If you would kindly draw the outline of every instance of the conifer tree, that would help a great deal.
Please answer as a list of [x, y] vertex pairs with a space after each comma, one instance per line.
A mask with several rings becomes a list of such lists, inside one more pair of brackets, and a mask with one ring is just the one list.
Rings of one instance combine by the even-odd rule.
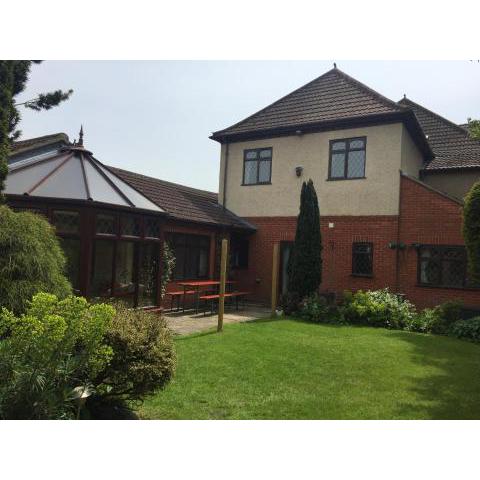
[[16, 140], [21, 134], [17, 127], [21, 117], [18, 107], [22, 106], [36, 111], [47, 110], [59, 104], [70, 97], [73, 92], [72, 90], [65, 92], [61, 90], [39, 95], [35, 98], [19, 104], [15, 103], [15, 99], [19, 94], [25, 90], [32, 64], [42, 63], [38, 61], [14, 60], [0, 60], [0, 204], [4, 201], [3, 191], [5, 187], [5, 180], [8, 173], [8, 165], [7, 161], [8, 155], [12, 141]]
[[288, 293], [296, 295], [301, 299], [310, 294], [317, 291], [322, 279], [322, 263], [321, 254], [322, 248], [320, 226], [320, 216], [317, 195], [311, 178], [308, 183], [304, 182], [301, 191], [300, 210], [297, 221], [295, 240], [292, 252], [290, 256], [288, 267]]
[[476, 283], [480, 284], [480, 182], [476, 182], [471, 189], [465, 198], [465, 202], [463, 212], [463, 234], [467, 252], [469, 276], [470, 280]]

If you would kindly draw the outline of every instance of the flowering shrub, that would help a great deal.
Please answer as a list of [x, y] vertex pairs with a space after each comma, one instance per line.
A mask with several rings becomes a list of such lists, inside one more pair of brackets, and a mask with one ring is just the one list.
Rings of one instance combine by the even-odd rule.
[[55, 295], [46, 293], [37, 293], [29, 303], [25, 314], [18, 316], [4, 307], [0, 314], [0, 418], [9, 419], [52, 419], [73, 418], [75, 414], [75, 406], [72, 401], [75, 387], [89, 387], [91, 380], [101, 372], [111, 360], [114, 350], [102, 341], [115, 312], [111, 306], [103, 304], [91, 305], [83, 298], [72, 296], [60, 301]]
[[353, 324], [364, 324], [379, 327], [401, 329], [412, 322], [415, 315], [415, 308], [409, 301], [404, 299], [400, 296], [392, 293], [387, 289], [363, 292], [359, 291], [353, 294], [347, 293], [344, 297], [345, 304], [343, 310], [346, 321]]

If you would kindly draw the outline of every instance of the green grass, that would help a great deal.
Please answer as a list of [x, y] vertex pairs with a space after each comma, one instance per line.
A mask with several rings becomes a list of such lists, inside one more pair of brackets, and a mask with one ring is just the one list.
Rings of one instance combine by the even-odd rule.
[[469, 419], [480, 418], [480, 346], [451, 338], [364, 327], [341, 327], [311, 324], [285, 319], [229, 325], [222, 334], [207, 333], [177, 338], [178, 367], [175, 378], [166, 389], [146, 401], [140, 413], [143, 418], [170, 419]]

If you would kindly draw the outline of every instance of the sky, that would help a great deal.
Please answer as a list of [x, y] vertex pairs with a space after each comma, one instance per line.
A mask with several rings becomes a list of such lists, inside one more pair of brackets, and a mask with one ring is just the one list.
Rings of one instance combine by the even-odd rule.
[[[174, 182], [211, 191], [218, 191], [220, 145], [208, 138], [212, 132], [232, 125], [329, 70], [334, 61], [47, 61], [33, 67], [27, 89], [17, 98], [18, 102], [32, 98], [41, 93], [61, 88], [75, 90], [71, 98], [52, 110], [39, 112], [23, 109], [20, 127], [23, 139], [65, 131], [72, 141], [77, 138], [81, 123], [84, 129], [84, 145], [103, 163]], [[469, 117], [480, 118], [480, 63], [467, 61], [336, 61], [338, 68], [392, 100], [400, 100], [404, 95], [456, 123], [465, 123]]]

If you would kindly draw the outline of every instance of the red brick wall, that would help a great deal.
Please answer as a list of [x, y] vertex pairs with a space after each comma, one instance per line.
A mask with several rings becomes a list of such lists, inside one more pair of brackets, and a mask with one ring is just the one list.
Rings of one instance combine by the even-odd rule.
[[[388, 288], [403, 293], [420, 308], [437, 305], [447, 300], [460, 299], [468, 306], [480, 307], [480, 291], [476, 290], [421, 287], [417, 285], [417, 250], [410, 245], [415, 243], [457, 245], [464, 245], [461, 231], [462, 217], [460, 204], [407, 177], [401, 177], [401, 216], [369, 216], [363, 217], [351, 216], [321, 217], [323, 272], [322, 291], [341, 293], [345, 290]], [[249, 264], [248, 270], [233, 271], [231, 275], [239, 281], [240, 288], [252, 291], [256, 300], [268, 302], [270, 298], [273, 244], [282, 241], [293, 241], [295, 235], [296, 217], [252, 217], [246, 219], [259, 228], [250, 239]], [[352, 242], [366, 241], [374, 243], [374, 276], [370, 278], [351, 277], [352, 253]], [[398, 251], [398, 277], [397, 272], [397, 250], [389, 249], [388, 244], [398, 240], [406, 244], [408, 248]], [[333, 223], [334, 227], [329, 229], [329, 223]]]
[[417, 287], [417, 250], [410, 245], [415, 243], [426, 244], [464, 245], [462, 234], [462, 208], [460, 204], [441, 194], [430, 189], [408, 177], [402, 177], [401, 184], [400, 235], [400, 240], [408, 246], [401, 252], [399, 260], [399, 271], [400, 289], [410, 299], [420, 307], [434, 306], [448, 300], [462, 299], [466, 306], [480, 306], [480, 290], [474, 290]]
[[[395, 251], [388, 248], [388, 243], [397, 239], [397, 216], [370, 216], [366, 217], [338, 216], [336, 217], [321, 217], [321, 226], [323, 249], [323, 281], [320, 290], [340, 293], [347, 289], [375, 289], [394, 284], [395, 280]], [[273, 246], [274, 242], [293, 241], [295, 236], [296, 217], [253, 217], [246, 219], [257, 226], [258, 230], [250, 239], [249, 270], [234, 272], [242, 287], [254, 291], [254, 299], [266, 302], [270, 299]], [[374, 243], [374, 278], [351, 277], [352, 255], [352, 242], [366, 241]], [[334, 224], [333, 228], [329, 228], [330, 223]]]

